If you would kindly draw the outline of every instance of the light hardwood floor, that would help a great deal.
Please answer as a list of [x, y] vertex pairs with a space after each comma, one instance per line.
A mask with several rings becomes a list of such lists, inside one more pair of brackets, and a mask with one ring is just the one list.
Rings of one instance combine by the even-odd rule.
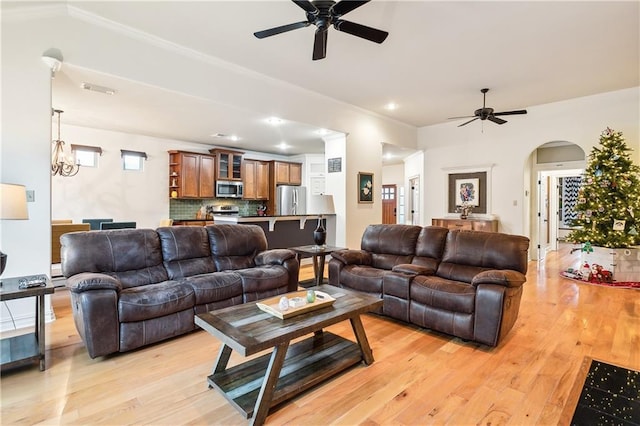
[[[544, 425], [567, 424], [569, 420], [562, 412], [585, 355], [632, 369], [640, 370], [640, 291], [600, 287], [559, 278], [559, 269], [578, 263], [577, 254], [570, 255], [566, 247], [558, 253], [552, 253], [542, 265], [531, 261], [519, 316], [514, 328], [500, 347], [490, 348], [372, 315], [365, 316], [363, 321], [376, 361], [369, 367], [359, 365], [274, 410], [267, 419], [267, 424], [316, 425], [339, 424], [350, 425], [477, 424]], [[57, 321], [47, 325], [47, 370], [41, 373], [36, 366], [5, 373], [1, 377], [1, 424], [149, 424], [153, 425], [208, 424], [242, 425], [248, 422], [215, 390], [207, 388], [206, 381], [219, 347], [218, 341], [203, 330], [137, 351], [92, 360], [88, 356], [73, 325], [67, 290], [59, 290], [53, 297]], [[352, 339], [352, 332], [347, 322], [330, 328], [334, 332]], [[306, 266], [301, 273], [301, 279], [311, 276], [311, 270]], [[230, 366], [243, 359], [233, 353]]]

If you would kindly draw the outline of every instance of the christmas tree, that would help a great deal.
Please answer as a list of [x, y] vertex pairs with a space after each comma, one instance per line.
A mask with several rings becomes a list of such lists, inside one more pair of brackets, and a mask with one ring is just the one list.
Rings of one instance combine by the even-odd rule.
[[568, 240], [576, 243], [613, 248], [629, 247], [640, 243], [638, 232], [640, 228], [640, 168], [632, 162], [627, 146], [621, 133], [608, 128], [600, 136], [600, 147], [594, 147], [590, 155], [578, 194], [578, 201], [575, 207], [577, 218], [572, 221], [572, 226], [579, 227], [568, 235]]

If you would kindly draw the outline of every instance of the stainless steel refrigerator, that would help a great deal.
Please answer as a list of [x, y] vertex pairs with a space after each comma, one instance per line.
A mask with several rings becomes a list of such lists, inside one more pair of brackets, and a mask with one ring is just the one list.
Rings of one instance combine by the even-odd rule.
[[306, 214], [306, 188], [301, 186], [288, 186], [282, 185], [277, 187], [276, 192], [276, 215], [302, 215]]

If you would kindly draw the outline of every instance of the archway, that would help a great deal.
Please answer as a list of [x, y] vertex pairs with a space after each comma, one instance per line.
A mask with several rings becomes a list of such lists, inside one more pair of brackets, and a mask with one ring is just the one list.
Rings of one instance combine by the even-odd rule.
[[532, 152], [529, 158], [529, 174], [531, 193], [529, 208], [529, 224], [531, 243], [531, 260], [543, 261], [547, 252], [557, 250], [558, 244], [570, 231], [570, 221], [573, 216], [573, 206], [582, 175], [586, 166], [586, 156], [584, 150], [576, 144], [568, 141], [552, 141], [540, 145]]

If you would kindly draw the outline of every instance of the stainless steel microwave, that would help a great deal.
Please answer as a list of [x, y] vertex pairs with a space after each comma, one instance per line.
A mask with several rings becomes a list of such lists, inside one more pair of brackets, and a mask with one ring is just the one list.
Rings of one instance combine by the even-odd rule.
[[218, 180], [216, 183], [216, 198], [243, 198], [243, 183], [239, 181], [229, 181]]

